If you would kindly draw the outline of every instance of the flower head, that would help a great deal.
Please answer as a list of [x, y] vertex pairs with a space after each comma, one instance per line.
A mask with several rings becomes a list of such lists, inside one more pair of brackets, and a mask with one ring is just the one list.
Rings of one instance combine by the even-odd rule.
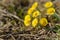
[[38, 7], [38, 2], [34, 2], [36, 3], [33, 3], [32, 7], [31, 7], [33, 10], [36, 9], [37, 5]]
[[45, 8], [49, 8], [49, 7], [53, 6], [53, 3], [49, 1], [50, 2], [46, 2], [44, 5]]
[[24, 20], [25, 27], [26, 26], [30, 26], [30, 21], [28, 20]]
[[24, 20], [31, 20], [31, 19], [30, 15], [26, 15]]
[[36, 17], [32, 22], [32, 26], [35, 27], [36, 27], [38, 23], [38, 19]]
[[49, 23], [48, 22], [46, 18], [41, 18], [40, 21], [39, 21], [41, 26], [45, 26]]
[[53, 8], [48, 8], [47, 11], [47, 15], [53, 15], [55, 13], [55, 9]]
[[33, 10], [34, 12], [33, 8], [29, 8], [27, 12], [29, 15], [32, 14]]
[[36, 17], [40, 15], [40, 12], [39, 11], [35, 11], [32, 15], [32, 17]]

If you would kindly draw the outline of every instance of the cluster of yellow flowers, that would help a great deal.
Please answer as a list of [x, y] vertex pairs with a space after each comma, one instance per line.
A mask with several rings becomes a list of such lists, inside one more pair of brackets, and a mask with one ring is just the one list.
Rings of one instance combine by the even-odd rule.
[[[41, 12], [36, 9], [38, 6], [38, 2], [36, 2], [31, 6], [32, 7], [28, 9], [27, 14], [24, 19], [24, 22], [25, 26], [29, 26], [36, 27], [39, 23], [40, 25], [41, 26], [46, 26], [48, 24], [48, 20], [44, 17], [45, 18], [39, 18], [40, 15], [41, 17]], [[45, 8], [47, 8], [46, 13], [47, 11], [47, 15], [53, 15], [55, 13], [55, 9], [51, 6], [53, 6], [53, 3], [51, 2], [46, 2], [44, 5]]]
[[[33, 27], [37, 26], [38, 22], [38, 21], [37, 17], [41, 14], [40, 13], [38, 10], [34, 10], [37, 8], [38, 4], [36, 1], [31, 7], [31, 8], [28, 9], [27, 14], [25, 17], [24, 22], [25, 26], [29, 26], [32, 25]], [[33, 20], [31, 19], [34, 18]]]
[[47, 11], [47, 15], [53, 15], [55, 12], [55, 10], [53, 6], [53, 3], [49, 1], [50, 2], [46, 2], [44, 5], [45, 8], [47, 8], [46, 13]]

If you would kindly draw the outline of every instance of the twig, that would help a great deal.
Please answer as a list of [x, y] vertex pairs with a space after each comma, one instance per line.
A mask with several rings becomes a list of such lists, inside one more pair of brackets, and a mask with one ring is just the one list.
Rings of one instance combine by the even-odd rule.
[[11, 36], [13, 40], [16, 40], [12, 34], [9, 36]]
[[15, 15], [13, 15], [13, 14], [1, 9], [0, 8], [0, 12], [3, 12], [5, 15], [10, 17], [10, 16], [15, 18], [18, 19], [18, 20], [23, 22], [24, 21]]
[[2, 29], [4, 29], [11, 25], [11, 23], [9, 22], [2, 27], [0, 27], [0, 31]]

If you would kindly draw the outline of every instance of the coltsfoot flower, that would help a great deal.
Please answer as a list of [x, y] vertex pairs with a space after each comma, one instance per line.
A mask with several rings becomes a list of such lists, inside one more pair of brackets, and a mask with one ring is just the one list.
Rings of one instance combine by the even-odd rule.
[[30, 15], [26, 15], [24, 20], [28, 20], [27, 21], [29, 20], [30, 22], [31, 18]]
[[38, 2], [34, 2], [31, 8], [33, 8], [34, 11], [38, 5]]
[[39, 11], [35, 11], [32, 15], [33, 18], [38, 16], [41, 15]]
[[55, 9], [53, 8], [48, 8], [47, 11], [47, 15], [53, 15], [55, 13]]
[[45, 8], [49, 8], [49, 7], [53, 6], [53, 3], [49, 1], [50, 2], [46, 2], [44, 5]]
[[48, 22], [46, 18], [41, 18], [40, 21], [39, 21], [41, 26], [45, 26], [49, 23]]
[[27, 14], [31, 15], [34, 10], [32, 9], [34, 8], [29, 8], [27, 12]]
[[32, 27], [36, 27], [38, 23], [38, 19], [36, 17], [32, 22]]
[[29, 20], [24, 20], [24, 25], [26, 26], [30, 26], [30, 24], [31, 24]]

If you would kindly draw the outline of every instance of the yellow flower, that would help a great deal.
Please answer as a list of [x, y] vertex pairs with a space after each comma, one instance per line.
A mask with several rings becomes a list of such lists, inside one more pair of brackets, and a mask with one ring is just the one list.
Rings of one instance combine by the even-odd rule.
[[30, 15], [26, 15], [24, 20], [31, 20], [31, 19]]
[[38, 5], [38, 2], [36, 2], [32, 5], [31, 9], [32, 8], [34, 11]]
[[26, 26], [30, 26], [30, 21], [28, 20], [24, 20], [24, 25]]
[[24, 21], [25, 26], [29, 26], [31, 22], [31, 18], [30, 15], [26, 15]]
[[36, 17], [40, 15], [40, 12], [39, 11], [35, 11], [32, 15], [32, 17]]
[[48, 8], [47, 11], [47, 15], [53, 15], [55, 13], [55, 9], [53, 8]]
[[33, 10], [34, 12], [33, 8], [29, 8], [27, 12], [29, 15], [32, 14]]
[[49, 1], [50, 2], [46, 2], [44, 5], [45, 8], [49, 8], [49, 7], [53, 6], [53, 3]]
[[32, 15], [32, 13], [36, 8], [38, 5], [38, 3], [36, 2], [31, 6], [33, 7], [29, 8], [27, 13], [30, 15], [31, 13]]
[[41, 26], [45, 26], [49, 23], [48, 22], [46, 18], [41, 18], [40, 21], [39, 21]]
[[32, 22], [32, 26], [35, 27], [36, 27], [38, 23], [38, 19], [36, 17]]

